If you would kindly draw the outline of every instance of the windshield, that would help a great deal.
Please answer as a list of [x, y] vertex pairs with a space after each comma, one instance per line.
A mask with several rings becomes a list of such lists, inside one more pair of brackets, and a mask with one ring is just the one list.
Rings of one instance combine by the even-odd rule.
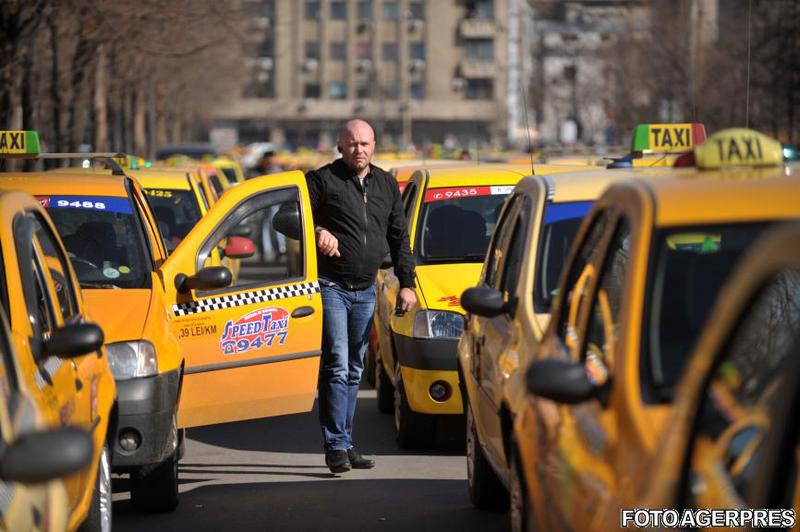
[[573, 241], [582, 221], [593, 205], [593, 201], [578, 201], [574, 202], [547, 203], [544, 208], [537, 263], [537, 271], [534, 289], [534, 298], [537, 312], [549, 312], [553, 298], [557, 293], [559, 277]]
[[222, 171], [226, 177], [229, 183], [232, 184], [237, 183], [237, 178], [235, 170], [232, 168], [223, 168]]
[[37, 196], [40, 202], [48, 211], [63, 241], [82, 287], [99, 288], [145, 288], [150, 286], [151, 266], [129, 198], [94, 196]]
[[643, 323], [649, 324], [645, 336], [650, 357], [641, 357], [649, 378], [642, 382], [652, 382], [656, 396], [651, 401], [668, 401], [708, 314], [720, 289], [741, 256], [752, 244], [765, 228], [767, 224], [738, 224], [687, 228], [678, 228], [661, 231], [654, 240], [655, 262], [650, 274], [649, 314]]
[[426, 191], [421, 212], [417, 239], [419, 256], [423, 263], [462, 262], [483, 262], [490, 237], [495, 226], [499, 212], [506, 197], [513, 189], [513, 185], [503, 186], [467, 186], [463, 187], [430, 189]]
[[161, 233], [164, 240], [170, 249], [174, 249], [201, 218], [201, 213], [197, 198], [192, 190], [159, 189], [147, 188], [146, 192]]

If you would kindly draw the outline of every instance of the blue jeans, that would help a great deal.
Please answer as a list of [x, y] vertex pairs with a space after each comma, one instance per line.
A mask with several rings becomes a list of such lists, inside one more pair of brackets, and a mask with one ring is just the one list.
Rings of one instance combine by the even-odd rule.
[[352, 428], [358, 392], [375, 304], [375, 285], [363, 290], [348, 290], [336, 283], [320, 277], [323, 314], [322, 354], [318, 389], [319, 395], [319, 414], [326, 451], [347, 450], [352, 447]]

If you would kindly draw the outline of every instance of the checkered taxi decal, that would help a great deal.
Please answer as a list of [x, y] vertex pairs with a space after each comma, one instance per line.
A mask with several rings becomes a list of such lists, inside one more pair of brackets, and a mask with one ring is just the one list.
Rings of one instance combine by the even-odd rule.
[[205, 299], [173, 305], [173, 315], [177, 317], [217, 310], [288, 298], [316, 293], [320, 291], [319, 284], [316, 282], [302, 283], [274, 288], [259, 290]]

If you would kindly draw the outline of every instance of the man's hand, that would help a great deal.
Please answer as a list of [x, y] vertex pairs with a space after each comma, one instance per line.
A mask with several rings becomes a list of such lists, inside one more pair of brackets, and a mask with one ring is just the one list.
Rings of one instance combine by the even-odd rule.
[[335, 237], [328, 231], [324, 229], [319, 229], [316, 233], [316, 241], [320, 252], [326, 256], [335, 257], [339, 257], [341, 256], [338, 249], [338, 239]]
[[398, 295], [397, 309], [403, 313], [405, 313], [412, 309], [417, 303], [417, 297], [414, 290], [410, 288], [401, 288]]

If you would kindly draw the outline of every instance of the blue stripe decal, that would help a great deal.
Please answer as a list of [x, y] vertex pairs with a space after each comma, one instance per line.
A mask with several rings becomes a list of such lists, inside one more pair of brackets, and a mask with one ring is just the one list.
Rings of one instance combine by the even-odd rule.
[[590, 210], [594, 202], [590, 201], [579, 201], [575, 202], [549, 203], [545, 208], [544, 219], [544, 224], [550, 224], [570, 219], [583, 218]]
[[133, 212], [128, 198], [118, 197], [94, 196], [49, 196], [37, 195], [37, 198], [45, 208], [79, 209], [128, 214], [132, 214]]

